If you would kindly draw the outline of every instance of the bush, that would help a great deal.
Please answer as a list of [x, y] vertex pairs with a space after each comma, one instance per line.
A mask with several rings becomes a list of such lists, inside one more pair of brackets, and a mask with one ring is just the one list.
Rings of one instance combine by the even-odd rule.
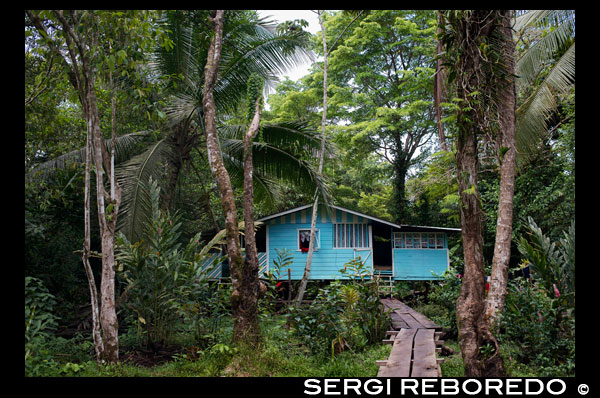
[[367, 278], [368, 272], [360, 259], [356, 259], [347, 263], [341, 272], [351, 278], [347, 281], [335, 280], [327, 286], [319, 290], [312, 304], [308, 307], [299, 307], [291, 308], [289, 321], [296, 335], [302, 338], [308, 347], [316, 354], [322, 354], [331, 353], [331, 357], [347, 349], [354, 351], [363, 350], [368, 344], [382, 340], [389, 324], [389, 317], [380, 302], [377, 293], [377, 281]]
[[508, 356], [513, 357], [519, 362], [536, 367], [539, 376], [574, 376], [575, 334], [575, 323], [574, 319], [575, 307], [575, 233], [574, 221], [558, 242], [551, 242], [533, 220], [529, 217], [528, 240], [522, 237], [517, 247], [524, 259], [524, 263], [530, 266], [534, 278], [528, 279], [519, 278], [509, 283], [504, 313], [500, 325], [500, 341], [509, 347], [513, 346], [519, 348], [509, 351]]
[[432, 285], [431, 291], [428, 296], [431, 304], [441, 307], [444, 311], [433, 310], [429, 313], [423, 313], [427, 316], [434, 322], [443, 327], [448, 332], [448, 338], [456, 339], [458, 335], [458, 329], [456, 321], [456, 302], [460, 292], [460, 286], [461, 280], [458, 276], [455, 269], [451, 267], [443, 274], [443, 280]]
[[519, 348], [509, 353], [518, 361], [538, 368], [539, 376], [570, 376], [574, 374], [575, 334], [575, 327], [574, 318], [563, 312], [557, 304], [557, 300], [550, 298], [542, 288], [526, 279], [519, 278], [509, 284], [509, 288], [506, 300], [505, 311], [500, 324], [499, 340], [504, 343], [514, 345]]
[[53, 313], [56, 300], [54, 296], [50, 294], [40, 279], [32, 277], [25, 277], [25, 376], [39, 376], [45, 373], [45, 369], [53, 367], [56, 364], [46, 346], [48, 341], [51, 337], [50, 331], [56, 328], [58, 318]]
[[[174, 331], [178, 321], [184, 316], [201, 329], [196, 333], [198, 338], [202, 337], [204, 325], [201, 320], [207, 313], [213, 314], [215, 307], [212, 299], [204, 300], [210, 294], [205, 276], [205, 262], [210, 260], [209, 250], [223, 242], [223, 234], [219, 234], [203, 247], [199, 242], [200, 233], [193, 237], [185, 247], [180, 244], [181, 224], [179, 215], [170, 216], [169, 212], [161, 211], [159, 207], [160, 190], [155, 182], [150, 181], [150, 190], [152, 209], [152, 216], [147, 225], [143, 240], [135, 243], [130, 243], [122, 233], [117, 238], [118, 244], [116, 254], [119, 274], [126, 282], [125, 294], [126, 298], [125, 307], [136, 324], [140, 341], [144, 338], [147, 346], [153, 346], [157, 343], [166, 344]], [[212, 261], [214, 266], [219, 262], [219, 256], [215, 256]]]

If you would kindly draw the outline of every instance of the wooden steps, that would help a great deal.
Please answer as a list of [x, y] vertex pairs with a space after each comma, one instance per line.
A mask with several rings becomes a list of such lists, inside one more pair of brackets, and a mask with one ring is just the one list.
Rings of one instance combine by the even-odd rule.
[[372, 276], [373, 278], [377, 278], [379, 282], [378, 285], [378, 294], [391, 297], [393, 293], [394, 282], [393, 278], [392, 269], [388, 270], [374, 269]]
[[391, 310], [391, 315], [393, 330], [387, 332], [389, 338], [383, 341], [393, 345], [388, 359], [375, 362], [380, 366], [377, 377], [441, 377], [441, 369], [439, 365], [444, 360], [436, 358], [437, 346], [444, 342], [439, 339], [441, 335], [441, 327], [403, 303], [395, 299], [380, 299], [381, 303], [387, 308]]

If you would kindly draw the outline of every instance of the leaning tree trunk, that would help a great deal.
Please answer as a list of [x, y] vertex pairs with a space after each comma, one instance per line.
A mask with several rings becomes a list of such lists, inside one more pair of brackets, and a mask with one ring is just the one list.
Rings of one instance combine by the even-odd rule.
[[[323, 73], [323, 110], [321, 126], [321, 145], [319, 157], [318, 175], [321, 176], [324, 162], [325, 138], [325, 129], [327, 114], [327, 90], [328, 68], [328, 53], [324, 26], [321, 12], [318, 12], [319, 21], [322, 35], [324, 60]], [[303, 276], [300, 283], [296, 301], [297, 306], [301, 305], [310, 275], [311, 269], [312, 259], [315, 247], [315, 236], [319, 197], [317, 188], [314, 199], [312, 211], [309, 247]]]
[[506, 84], [502, 88], [499, 106], [499, 113], [500, 137], [498, 145], [500, 169], [500, 186], [496, 235], [489, 289], [485, 312], [489, 327], [493, 327], [498, 315], [503, 312], [507, 290], [508, 273], [511, 248], [515, 170], [515, 129], [516, 107], [516, 93], [514, 73], [514, 63], [515, 43], [512, 36], [512, 11], [505, 11], [503, 17], [504, 53], [503, 57], [508, 73]]

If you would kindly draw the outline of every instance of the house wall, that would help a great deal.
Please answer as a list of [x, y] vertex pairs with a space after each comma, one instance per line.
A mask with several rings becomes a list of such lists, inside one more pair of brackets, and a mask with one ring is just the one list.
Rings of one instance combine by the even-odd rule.
[[[324, 279], [341, 279], [339, 271], [349, 261], [356, 257], [361, 256], [369, 270], [372, 268], [372, 257], [369, 251], [349, 249], [333, 248], [333, 225], [332, 221], [348, 223], [367, 223], [368, 220], [356, 215], [336, 210], [330, 216], [322, 206], [318, 213], [316, 228], [319, 232], [320, 246], [313, 254], [310, 278], [315, 280]], [[308, 253], [301, 252], [298, 248], [298, 229], [310, 229], [312, 207], [303, 210], [266, 221], [268, 238], [268, 245], [269, 267], [273, 267], [273, 260], [277, 260], [277, 253], [275, 249], [281, 250], [285, 248], [289, 249], [294, 258], [291, 267], [291, 279], [297, 280], [302, 279]], [[280, 278], [287, 279], [287, 269], [282, 269]]]
[[444, 273], [448, 267], [448, 254], [447, 249], [393, 249], [394, 259], [394, 280], [425, 280], [436, 279]]

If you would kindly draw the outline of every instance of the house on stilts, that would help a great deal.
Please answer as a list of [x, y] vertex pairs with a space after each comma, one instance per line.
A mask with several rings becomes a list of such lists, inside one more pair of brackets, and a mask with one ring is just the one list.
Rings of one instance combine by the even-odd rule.
[[[309, 280], [330, 280], [348, 278], [340, 270], [348, 262], [359, 257], [366, 267], [373, 274], [385, 276], [391, 280], [437, 280], [449, 268], [448, 235], [460, 232], [459, 228], [451, 228], [397, 224], [355, 211], [332, 205], [328, 208], [319, 204], [315, 235], [315, 246]], [[256, 232], [257, 251], [259, 252], [259, 277], [269, 271], [277, 257], [276, 248], [280, 251], [288, 249], [293, 258], [289, 275], [292, 280], [299, 280], [303, 277], [309, 243], [312, 211], [312, 203], [258, 219], [262, 224]], [[230, 276], [226, 262], [211, 271], [210, 277], [215, 278]]]

